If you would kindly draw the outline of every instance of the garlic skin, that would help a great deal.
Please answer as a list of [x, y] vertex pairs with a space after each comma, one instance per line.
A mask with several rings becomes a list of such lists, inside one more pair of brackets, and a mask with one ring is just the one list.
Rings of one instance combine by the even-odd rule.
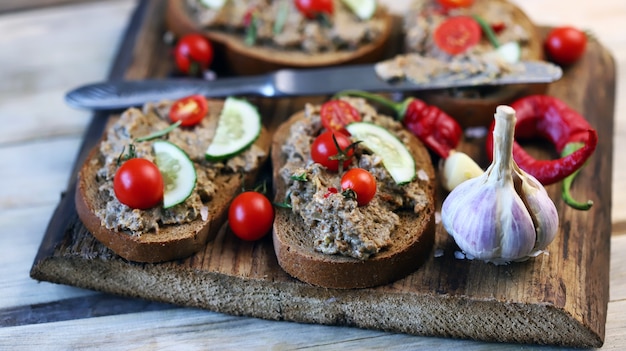
[[454, 188], [443, 202], [441, 215], [444, 227], [467, 257], [497, 264], [504, 264], [514, 261], [523, 261], [535, 256], [547, 247], [554, 239], [558, 231], [559, 219], [556, 207], [544, 188], [535, 178], [521, 170], [513, 160], [512, 151], [515, 123], [515, 110], [508, 106], [498, 106], [495, 113], [494, 144], [494, 155], [493, 162], [482, 175], [465, 181]]

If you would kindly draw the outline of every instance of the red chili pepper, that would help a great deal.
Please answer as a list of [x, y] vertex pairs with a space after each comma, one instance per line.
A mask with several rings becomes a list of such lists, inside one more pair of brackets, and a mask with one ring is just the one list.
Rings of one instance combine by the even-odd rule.
[[[591, 207], [591, 202], [581, 203], [572, 199], [569, 193], [569, 188], [578, 171], [595, 151], [597, 144], [597, 133], [583, 117], [565, 103], [557, 98], [545, 95], [532, 95], [517, 100], [510, 105], [516, 112], [517, 123], [516, 121], [515, 137], [522, 139], [538, 137], [546, 139], [552, 143], [561, 156], [558, 160], [537, 160], [532, 157], [515, 141], [513, 147], [513, 157], [519, 167], [539, 180], [542, 184], [548, 185], [565, 179], [562, 191], [563, 198], [567, 204], [575, 208], [585, 210]], [[491, 132], [487, 134], [487, 154], [492, 158], [493, 150], [493, 136]], [[493, 123], [490, 130], [493, 131]]]
[[458, 145], [462, 137], [462, 129], [457, 121], [435, 106], [429, 105], [421, 100], [414, 98], [409, 98], [401, 102], [395, 102], [379, 95], [357, 90], [351, 90], [338, 93], [339, 96], [355, 96], [364, 98], [368, 100], [374, 101], [394, 111], [398, 120], [402, 121], [403, 125], [424, 143], [428, 148], [439, 156], [445, 159], [449, 156], [450, 151], [455, 149]]

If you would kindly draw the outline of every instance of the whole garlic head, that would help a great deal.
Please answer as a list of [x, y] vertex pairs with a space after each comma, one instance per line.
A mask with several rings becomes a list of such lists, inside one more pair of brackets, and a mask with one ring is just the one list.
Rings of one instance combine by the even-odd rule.
[[544, 188], [536, 179], [519, 168], [513, 159], [512, 150], [515, 126], [515, 110], [508, 106], [498, 106], [495, 115], [494, 142], [494, 155], [493, 162], [482, 175], [464, 182], [455, 187], [444, 201], [441, 214], [444, 227], [468, 258], [477, 259], [498, 264], [504, 264], [513, 261], [522, 261], [535, 256], [547, 247], [553, 240], [558, 232], [559, 220], [556, 207]]

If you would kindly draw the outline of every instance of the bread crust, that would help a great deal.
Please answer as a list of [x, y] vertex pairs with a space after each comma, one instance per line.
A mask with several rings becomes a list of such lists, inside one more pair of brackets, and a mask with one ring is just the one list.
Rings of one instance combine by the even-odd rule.
[[228, 62], [229, 69], [234, 73], [240, 75], [253, 75], [265, 73], [285, 68], [308, 68], [349, 64], [370, 63], [383, 59], [386, 52], [388, 42], [392, 33], [392, 16], [384, 10], [380, 10], [378, 16], [384, 16], [386, 24], [382, 33], [374, 42], [364, 45], [355, 50], [326, 53], [319, 53], [313, 54], [291, 50], [282, 50], [259, 46], [252, 47], [244, 43], [244, 39], [238, 36], [218, 31], [202, 29], [194, 22], [185, 6], [184, 1], [178, 0], [168, 0], [165, 22], [168, 29], [179, 37], [191, 33], [201, 33], [215, 44], [218, 50], [224, 54], [224, 62]]
[[[98, 144], [89, 153], [78, 173], [75, 196], [75, 204], [77, 213], [84, 226], [98, 240], [118, 255], [126, 260], [138, 262], [153, 263], [185, 258], [202, 249], [206, 243], [214, 238], [227, 219], [228, 207], [232, 199], [245, 186], [251, 186], [259, 172], [260, 166], [253, 171], [241, 174], [219, 175], [215, 180], [220, 190], [211, 201], [204, 204], [208, 207], [208, 215], [205, 221], [200, 218], [188, 223], [161, 226], [158, 234], [153, 231], [139, 235], [109, 229], [101, 225], [101, 220], [96, 214], [98, 207], [98, 187], [95, 180], [97, 171], [102, 165]], [[261, 133], [254, 144], [265, 150], [267, 159], [271, 140], [270, 133], [263, 127]], [[260, 163], [265, 163], [265, 157]]]
[[[426, 191], [431, 200], [422, 213], [416, 214], [412, 212], [399, 212], [400, 223], [397, 229], [392, 235], [392, 243], [388, 248], [365, 260], [361, 260], [344, 256], [323, 254], [314, 250], [312, 238], [307, 236], [307, 231], [302, 218], [286, 208], [277, 208], [273, 230], [273, 244], [279, 265], [291, 276], [310, 284], [327, 288], [347, 289], [372, 287], [389, 283], [399, 279], [418, 269], [426, 260], [433, 245], [435, 236], [434, 171], [428, 151], [416, 137], [408, 146], [416, 161], [416, 169], [422, 169], [428, 174], [430, 187]], [[286, 156], [282, 153], [281, 148], [288, 136], [292, 124], [304, 118], [304, 112], [299, 112], [279, 126], [273, 137], [271, 157], [272, 161], [275, 202], [284, 202], [287, 187], [279, 173], [280, 168], [286, 161]]]

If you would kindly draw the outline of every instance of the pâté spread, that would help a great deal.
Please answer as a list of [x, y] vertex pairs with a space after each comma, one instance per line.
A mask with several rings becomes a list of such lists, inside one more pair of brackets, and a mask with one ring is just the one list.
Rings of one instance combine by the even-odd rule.
[[[312, 142], [322, 129], [320, 117], [320, 106], [307, 104], [305, 108], [305, 118], [294, 123], [291, 127], [289, 136], [282, 148], [287, 161], [278, 172], [287, 186], [287, 201], [291, 206], [293, 212], [302, 218], [306, 227], [310, 232], [311, 243], [317, 251], [327, 254], [337, 254], [364, 260], [369, 258], [389, 246], [392, 235], [400, 220], [397, 212], [406, 210], [418, 214], [429, 205], [430, 198], [426, 192], [430, 180], [426, 171], [417, 169], [416, 177], [410, 182], [400, 185], [395, 182], [382, 163], [382, 157], [361, 146], [357, 147], [351, 164], [348, 168], [360, 167], [370, 172], [377, 180], [377, 189], [375, 197], [366, 206], [357, 206], [357, 201], [338, 192], [329, 192], [329, 188], [338, 187], [342, 176], [336, 172], [331, 172], [319, 164], [312, 161], [310, 154]], [[390, 117], [380, 114], [370, 105], [360, 98], [341, 98], [347, 101], [359, 111], [363, 121], [377, 124], [388, 130], [406, 145], [411, 135], [401, 124]]]
[[[299, 11], [292, 0], [227, 0], [221, 8], [210, 8], [204, 5], [198, 0], [187, 0], [187, 4], [193, 17], [200, 26], [207, 29], [220, 31], [237, 35], [242, 38], [253, 41], [250, 45], [271, 47], [283, 50], [296, 50], [308, 53], [331, 52], [343, 50], [353, 50], [362, 45], [375, 41], [385, 31], [386, 19], [378, 12], [368, 20], [360, 20], [342, 1], [334, 0], [333, 5], [333, 12], [324, 16], [309, 18]], [[254, 35], [250, 34], [250, 26], [253, 26]]]
[[437, 0], [413, 0], [403, 18], [404, 44], [404, 54], [378, 64], [376, 68], [378, 74], [381, 78], [389, 80], [406, 78], [419, 84], [431, 81], [453, 79], [457, 77], [470, 77], [475, 76], [483, 82], [488, 82], [492, 78], [512, 73], [521, 73], [524, 69], [521, 64], [509, 62], [496, 53], [496, 49], [483, 30], [479, 41], [462, 52], [452, 54], [442, 49], [435, 40], [435, 31], [446, 21], [455, 17], [479, 17], [491, 28], [499, 44], [518, 43], [523, 58], [528, 56], [530, 35], [524, 27], [515, 21], [513, 5], [500, 1], [477, 0], [469, 7], [444, 8]]
[[123, 204], [116, 198], [113, 187], [113, 179], [119, 165], [120, 156], [129, 151], [130, 144], [134, 145], [136, 157], [145, 158], [155, 163], [155, 155], [151, 141], [136, 142], [136, 139], [164, 130], [170, 126], [169, 112], [173, 102], [164, 101], [157, 103], [147, 103], [142, 110], [135, 108], [127, 109], [114, 124], [108, 128], [99, 149], [99, 158], [92, 161], [102, 163], [94, 181], [98, 183], [100, 197], [107, 206], [96, 211], [96, 215], [101, 219], [101, 225], [109, 229], [128, 232], [134, 236], [151, 231], [158, 232], [161, 226], [191, 222], [199, 218], [206, 219], [208, 209], [207, 205], [219, 190], [219, 184], [214, 183], [218, 176], [224, 174], [235, 174], [250, 171], [259, 167], [260, 161], [267, 153], [254, 144], [239, 154], [221, 162], [210, 162], [205, 159], [205, 152], [213, 139], [223, 104], [214, 100], [210, 102], [209, 111], [199, 124], [193, 127], [179, 127], [172, 130], [161, 138], [175, 144], [183, 150], [194, 164], [197, 178], [195, 188], [190, 196], [182, 203], [166, 209], [160, 205], [146, 210], [133, 209]]

